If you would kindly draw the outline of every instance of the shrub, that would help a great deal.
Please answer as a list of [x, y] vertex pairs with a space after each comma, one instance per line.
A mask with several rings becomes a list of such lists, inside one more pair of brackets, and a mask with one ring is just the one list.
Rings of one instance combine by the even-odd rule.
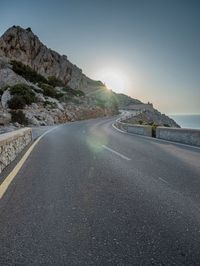
[[49, 76], [48, 79], [48, 84], [54, 87], [58, 86], [62, 87], [60, 86], [64, 86], [64, 84], [61, 80], [54, 76]]
[[29, 26], [27, 29], [26, 27], [26, 31], [31, 32], [32, 32], [32, 30]]
[[10, 91], [11, 95], [15, 95], [19, 96], [24, 99], [25, 104], [29, 105], [34, 102], [36, 102], [36, 96], [34, 92], [32, 91], [32, 87], [25, 84], [17, 84], [13, 86], [10, 89]]
[[45, 101], [44, 103], [44, 107], [48, 107], [53, 109], [56, 108], [57, 108], [57, 103], [48, 101]]
[[11, 111], [11, 121], [14, 122], [18, 122], [19, 124], [26, 125], [28, 124], [28, 120], [23, 112], [23, 111], [20, 110], [14, 111], [15, 110]]
[[67, 86], [63, 88], [63, 92], [64, 90], [68, 95], [69, 96], [79, 96], [77, 97], [81, 96], [84, 96], [85, 94], [83, 91], [79, 90], [72, 89], [71, 87]]
[[158, 125], [154, 123], [152, 126], [152, 137], [156, 138], [156, 129], [158, 126]]
[[47, 79], [43, 76], [37, 73], [37, 72], [27, 65], [25, 65], [22, 63], [18, 61], [12, 60], [11, 62], [13, 71], [19, 75], [30, 81], [34, 83], [41, 82], [48, 83]]
[[8, 106], [11, 110], [12, 109], [16, 110], [17, 109], [22, 109], [24, 108], [26, 104], [23, 97], [16, 95], [10, 100], [9, 99]]
[[46, 97], [47, 96], [54, 98], [56, 97], [56, 93], [57, 93], [55, 89], [55, 88], [50, 85], [46, 83], [40, 83], [39, 86], [43, 89], [43, 93]]
[[85, 96], [85, 93], [84, 92], [80, 90], [76, 90], [76, 94], [78, 94], [75, 96]]
[[52, 86], [48, 84], [44, 83], [40, 83], [39, 86], [43, 89], [43, 93], [46, 97], [47, 96], [54, 98], [59, 99], [64, 96], [64, 93], [61, 92], [57, 92], [56, 89]]
[[64, 96], [64, 93], [61, 92], [57, 92], [55, 98], [58, 99], [58, 100]]

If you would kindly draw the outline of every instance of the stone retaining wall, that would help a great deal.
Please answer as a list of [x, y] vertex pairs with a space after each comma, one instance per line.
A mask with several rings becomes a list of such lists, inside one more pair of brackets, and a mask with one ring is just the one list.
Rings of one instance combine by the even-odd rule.
[[3, 169], [13, 161], [16, 157], [32, 140], [32, 130], [29, 128], [23, 128], [25, 129], [21, 129], [7, 133], [3, 134], [0, 134], [0, 173], [1, 173]]
[[199, 146], [200, 146], [200, 130], [194, 129], [175, 128], [159, 127], [157, 127], [156, 132], [156, 138], [170, 141], [177, 142], [190, 145]]

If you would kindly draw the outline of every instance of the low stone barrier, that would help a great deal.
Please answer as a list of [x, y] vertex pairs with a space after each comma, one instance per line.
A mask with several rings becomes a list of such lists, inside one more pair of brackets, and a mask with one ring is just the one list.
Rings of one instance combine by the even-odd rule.
[[157, 127], [156, 132], [156, 138], [170, 141], [177, 142], [190, 145], [196, 146], [200, 146], [200, 130], [194, 129], [175, 128], [159, 127]]
[[127, 132], [141, 135], [146, 136], [152, 137], [152, 126], [144, 125], [132, 125], [128, 124], [127, 128]]
[[14, 131], [8, 133], [0, 134], [0, 173], [1, 173], [3, 169], [13, 161], [16, 157], [32, 140], [32, 130], [29, 128], [23, 128], [25, 129], [21, 129]]
[[119, 129], [124, 130], [130, 133], [137, 134], [141, 135], [146, 136], [152, 137], [152, 126], [144, 125], [135, 125], [122, 122], [118, 120], [115, 124]]
[[[156, 138], [170, 141], [175, 142], [177, 142], [189, 145], [196, 146], [200, 146], [200, 130], [196, 129], [173, 128], [166, 127], [157, 127], [156, 130]], [[153, 127], [152, 126], [144, 125], [135, 125], [126, 123], [121, 120], [123, 119], [117, 119], [115, 123], [116, 127], [122, 130], [130, 133], [137, 134], [145, 136], [152, 137], [152, 131]]]

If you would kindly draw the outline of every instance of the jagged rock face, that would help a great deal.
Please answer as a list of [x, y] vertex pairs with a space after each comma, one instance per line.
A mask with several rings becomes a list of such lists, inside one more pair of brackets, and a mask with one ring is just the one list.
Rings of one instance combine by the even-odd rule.
[[9, 90], [5, 90], [2, 95], [1, 98], [1, 104], [3, 108], [4, 109], [8, 108], [8, 103], [11, 98], [11, 96]]
[[1, 87], [5, 85], [12, 85], [10, 86], [17, 84], [17, 83], [21, 83], [28, 84], [26, 80], [22, 77], [18, 75], [12, 70], [11, 66], [7, 61], [5, 58], [0, 58], [0, 87]]
[[87, 77], [83, 74], [81, 69], [71, 63], [67, 58], [67, 56], [63, 55], [62, 56], [56, 52], [52, 50], [47, 48], [31, 30], [30, 28], [24, 29], [18, 26], [13, 26], [4, 33], [0, 39], [0, 56], [10, 58], [8, 59], [20, 61], [24, 64], [28, 65], [35, 70], [40, 74], [46, 77], [55, 76], [60, 79], [66, 84], [67, 84], [73, 89], [80, 89], [87, 92], [98, 89], [103, 86], [103, 84], [92, 80]]

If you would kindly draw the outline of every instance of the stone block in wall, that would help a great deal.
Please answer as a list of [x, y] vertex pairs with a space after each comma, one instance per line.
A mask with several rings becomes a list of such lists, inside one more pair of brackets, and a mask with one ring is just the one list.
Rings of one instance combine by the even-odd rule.
[[32, 140], [32, 130], [29, 128], [24, 128], [18, 130], [3, 134], [0, 135], [0, 173], [1, 173], [3, 169], [11, 163], [17, 156]]

